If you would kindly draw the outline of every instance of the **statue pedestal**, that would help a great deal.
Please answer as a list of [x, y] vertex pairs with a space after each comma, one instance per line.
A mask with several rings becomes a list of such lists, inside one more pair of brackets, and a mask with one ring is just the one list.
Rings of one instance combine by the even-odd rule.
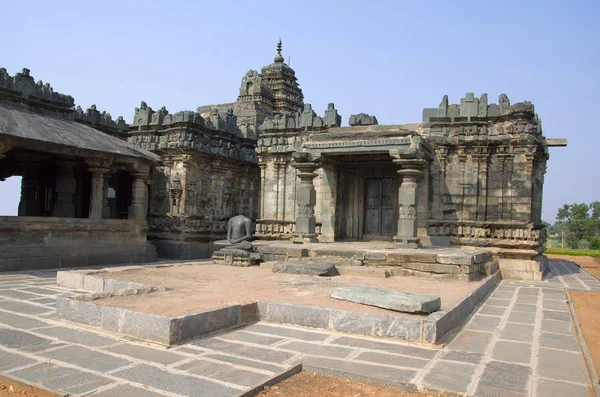
[[222, 250], [215, 251], [212, 256], [212, 259], [215, 264], [246, 267], [258, 265], [258, 261], [262, 260], [262, 254], [257, 252], [252, 252], [236, 249], [220, 249]]

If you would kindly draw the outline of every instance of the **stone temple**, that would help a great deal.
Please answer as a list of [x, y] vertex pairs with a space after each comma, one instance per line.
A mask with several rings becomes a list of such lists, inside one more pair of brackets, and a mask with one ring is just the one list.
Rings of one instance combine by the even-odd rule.
[[483, 247], [494, 254], [505, 278], [540, 279], [548, 262], [542, 253], [546, 233], [541, 221], [542, 191], [549, 146], [566, 146], [566, 140], [544, 138], [541, 121], [530, 102], [511, 103], [504, 93], [495, 101], [469, 93], [455, 105], [445, 95], [437, 107], [423, 109], [421, 123], [380, 125], [374, 115], [352, 114], [346, 127], [332, 102], [320, 117], [305, 100], [294, 70], [284, 62], [279, 42], [273, 63], [244, 74], [236, 102], [202, 106], [193, 111], [170, 112], [164, 107], [155, 110], [144, 102], [136, 109], [131, 126], [92, 106], [86, 110], [74, 106], [74, 98], [54, 92], [48, 84], [35, 83], [27, 68], [13, 76], [0, 68], [0, 179], [20, 174], [23, 178], [19, 217], [0, 217], [0, 270], [153, 261], [158, 257], [174, 259], [208, 258], [213, 253], [212, 242], [225, 237], [228, 219], [241, 213], [254, 221], [256, 236], [262, 240], [284, 240], [299, 244], [323, 244], [332, 242], [387, 241], [399, 248], [442, 247]]

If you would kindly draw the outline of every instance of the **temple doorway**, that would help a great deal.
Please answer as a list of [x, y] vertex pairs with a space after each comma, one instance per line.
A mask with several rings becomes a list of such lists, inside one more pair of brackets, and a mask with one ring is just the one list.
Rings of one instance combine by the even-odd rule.
[[381, 238], [388, 239], [392, 237], [394, 233], [394, 216], [395, 212], [394, 205], [394, 193], [396, 189], [394, 178], [365, 178], [365, 185], [364, 231], [363, 238], [368, 239], [377, 239]]

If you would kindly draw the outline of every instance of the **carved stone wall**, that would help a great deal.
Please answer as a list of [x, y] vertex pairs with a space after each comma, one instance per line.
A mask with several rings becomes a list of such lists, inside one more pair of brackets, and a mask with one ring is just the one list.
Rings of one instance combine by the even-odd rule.
[[486, 93], [479, 100], [469, 93], [461, 101], [461, 105], [448, 105], [448, 98], [444, 97], [438, 109], [425, 109], [423, 129], [420, 133], [434, 146], [436, 158], [432, 165], [430, 174], [429, 225], [428, 235], [449, 237], [453, 244], [539, 249], [545, 237], [541, 222], [542, 188], [548, 153], [546, 141], [542, 134], [540, 120], [534, 112], [534, 105], [528, 102], [511, 105], [506, 95], [501, 94], [498, 104], [488, 104]]
[[[258, 234], [275, 238], [289, 238], [293, 234], [295, 210], [293, 190], [297, 183], [294, 167], [290, 167], [291, 153], [304, 147], [317, 147], [312, 142], [332, 131], [345, 138], [339, 142], [340, 147], [351, 145], [357, 137], [375, 142], [386, 142], [403, 137], [408, 133], [421, 136], [431, 144], [435, 153], [434, 159], [426, 164], [418, 181], [416, 215], [418, 236], [433, 238], [442, 237], [447, 244], [527, 249], [533, 257], [540, 251], [545, 235], [541, 222], [542, 188], [548, 153], [546, 141], [541, 132], [541, 124], [532, 104], [527, 102], [510, 105], [507, 95], [501, 95], [497, 104], [488, 104], [487, 94], [475, 99], [474, 94], [467, 94], [460, 105], [450, 104], [445, 96], [438, 109], [424, 109], [424, 122], [418, 125], [396, 126], [373, 125], [363, 128], [330, 126], [320, 117], [307, 104], [303, 112], [266, 119], [259, 128], [261, 135], [256, 143], [261, 169], [261, 215], [257, 228]], [[313, 182], [317, 196], [317, 204], [314, 208], [320, 241], [329, 241], [341, 236], [362, 235], [356, 229], [356, 221], [351, 214], [360, 213], [360, 205], [343, 197], [349, 189], [355, 192], [358, 187], [348, 188], [349, 184], [359, 185], [356, 173], [337, 173], [336, 168], [322, 164]], [[397, 216], [414, 216], [397, 209]], [[370, 148], [364, 147], [364, 153], [368, 153]]]
[[135, 111], [134, 124], [129, 133], [129, 142], [159, 154], [164, 163], [155, 169], [150, 192], [149, 228], [148, 237], [150, 242], [154, 244], [160, 257], [182, 259], [211, 257], [212, 241], [226, 237], [228, 219], [235, 215], [242, 214], [254, 220], [258, 217], [260, 174], [253, 140], [240, 136], [233, 112], [220, 113], [214, 110], [206, 119], [196, 112], [179, 112], [172, 115], [163, 107], [155, 113], [146, 103]]

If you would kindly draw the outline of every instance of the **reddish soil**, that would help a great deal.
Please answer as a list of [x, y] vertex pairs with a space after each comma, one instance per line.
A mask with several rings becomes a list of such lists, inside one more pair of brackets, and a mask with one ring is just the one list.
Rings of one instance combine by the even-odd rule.
[[378, 386], [361, 383], [303, 371], [277, 384], [267, 388], [258, 394], [259, 397], [313, 397], [317, 396], [324, 397], [366, 397], [370, 396], [379, 397], [424, 397], [445, 396], [445, 394], [409, 393]]
[[24, 385], [18, 385], [17, 383], [7, 382], [0, 379], [0, 397], [55, 397], [58, 395], [53, 394]]
[[106, 273], [103, 277], [172, 288], [170, 291], [161, 291], [145, 295], [114, 297], [94, 301], [98, 304], [123, 308], [163, 315], [176, 316], [200, 312], [234, 304], [244, 304], [261, 300], [277, 302], [285, 302], [376, 314], [409, 315], [369, 306], [333, 299], [328, 296], [334, 287], [345, 285], [357, 285], [378, 287], [401, 291], [435, 295], [441, 297], [442, 309], [450, 308], [464, 298], [473, 290], [480, 285], [481, 281], [470, 282], [409, 277], [373, 278], [369, 277], [347, 276], [322, 277], [274, 273], [267, 267], [235, 267], [210, 264], [194, 264], [169, 267], [149, 268]]
[[598, 277], [600, 277], [600, 258], [587, 256], [582, 256], [560, 255], [547, 255], [549, 259], [557, 259], [570, 261], [575, 263], [589, 272], [593, 274]]
[[583, 334], [586, 344], [588, 348], [598, 375], [600, 378], [600, 292], [571, 291], [570, 293], [572, 300]]

